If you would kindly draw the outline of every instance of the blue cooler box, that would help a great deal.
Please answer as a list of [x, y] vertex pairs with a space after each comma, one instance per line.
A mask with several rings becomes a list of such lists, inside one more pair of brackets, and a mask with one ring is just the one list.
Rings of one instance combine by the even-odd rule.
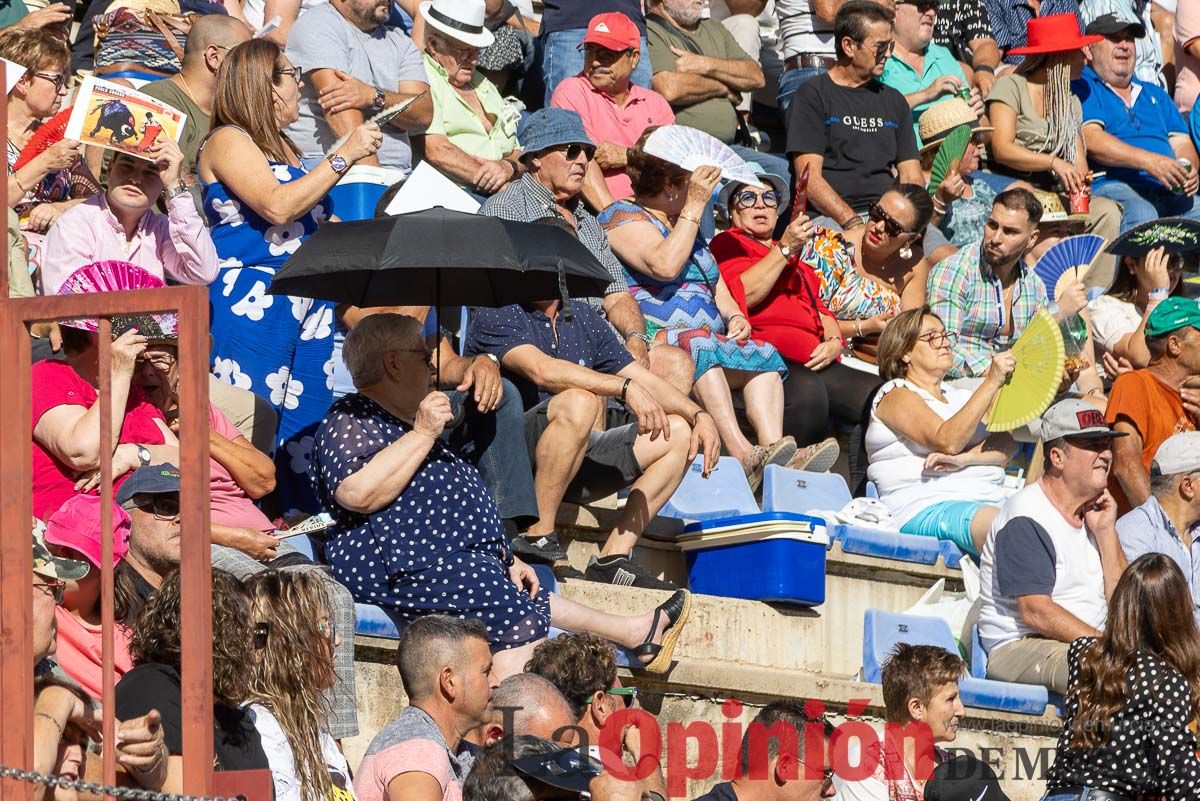
[[810, 607], [823, 604], [825, 599], [826, 554], [829, 542], [825, 521], [820, 518], [790, 512], [765, 512], [688, 524], [679, 542], [687, 560], [690, 589], [696, 593]]
[[349, 168], [346, 173], [328, 193], [331, 203], [330, 214], [336, 216], [343, 221], [374, 219], [375, 208], [379, 200], [390, 186], [404, 178], [403, 171], [392, 168], [355, 165]]

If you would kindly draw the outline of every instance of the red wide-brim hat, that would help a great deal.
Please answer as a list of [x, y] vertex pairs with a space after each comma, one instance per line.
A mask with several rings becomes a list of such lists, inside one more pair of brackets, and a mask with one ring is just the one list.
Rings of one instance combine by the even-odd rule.
[[1081, 32], [1078, 19], [1074, 13], [1065, 13], [1030, 19], [1027, 23], [1027, 44], [1022, 47], [1013, 48], [1008, 51], [1008, 55], [1029, 55], [1073, 51], [1103, 40], [1104, 36], [1097, 34], [1085, 35]]

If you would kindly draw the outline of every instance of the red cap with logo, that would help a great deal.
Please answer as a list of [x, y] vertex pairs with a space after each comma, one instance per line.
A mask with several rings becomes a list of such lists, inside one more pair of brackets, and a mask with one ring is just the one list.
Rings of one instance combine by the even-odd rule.
[[582, 42], [583, 45], [592, 44], [617, 52], [640, 48], [640, 32], [635, 23], [625, 14], [617, 12], [599, 14], [593, 17], [589, 23], [586, 34]]

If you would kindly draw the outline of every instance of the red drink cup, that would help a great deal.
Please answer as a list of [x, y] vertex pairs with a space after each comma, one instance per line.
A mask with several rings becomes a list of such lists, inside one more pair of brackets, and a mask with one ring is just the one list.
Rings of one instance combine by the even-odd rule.
[[1090, 189], [1086, 187], [1082, 189], [1069, 192], [1068, 195], [1069, 213], [1073, 215], [1078, 214], [1087, 214], [1090, 210]]

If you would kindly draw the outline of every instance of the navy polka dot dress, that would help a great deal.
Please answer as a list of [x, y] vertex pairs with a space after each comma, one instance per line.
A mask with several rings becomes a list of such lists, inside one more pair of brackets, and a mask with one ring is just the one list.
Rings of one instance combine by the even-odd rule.
[[334, 576], [349, 589], [357, 601], [379, 605], [405, 623], [427, 614], [442, 613], [480, 620], [487, 628], [493, 650], [514, 648], [546, 637], [550, 625], [549, 596], [544, 588], [532, 599], [510, 581], [503, 560], [507, 551], [505, 531], [494, 502], [476, 470], [438, 441], [404, 491], [389, 505], [370, 515], [354, 513], [337, 504], [334, 495], [341, 482], [367, 465], [374, 455], [412, 429], [369, 398], [354, 393], [335, 402], [316, 433], [310, 474], [317, 496], [335, 521], [324, 550]]

